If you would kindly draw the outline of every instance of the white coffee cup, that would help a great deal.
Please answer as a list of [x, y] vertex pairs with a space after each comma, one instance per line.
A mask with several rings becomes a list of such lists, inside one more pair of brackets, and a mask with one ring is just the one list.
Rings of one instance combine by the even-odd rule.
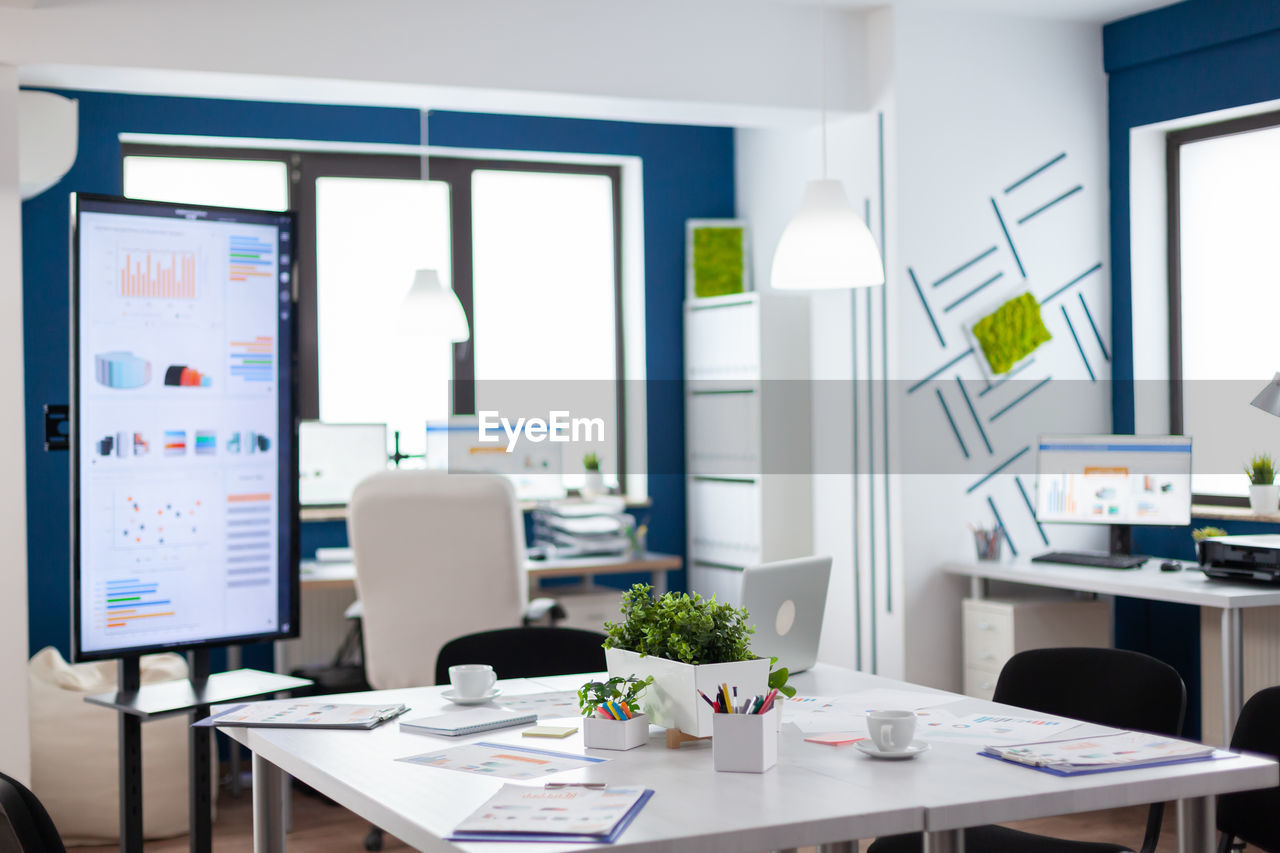
[[913, 711], [903, 710], [880, 710], [867, 713], [867, 720], [870, 737], [878, 749], [883, 752], [900, 752], [906, 750], [912, 742], [916, 723], [916, 715]]
[[483, 664], [468, 664], [449, 667], [450, 682], [455, 693], [462, 698], [476, 698], [486, 695], [495, 685], [497, 678], [492, 666]]

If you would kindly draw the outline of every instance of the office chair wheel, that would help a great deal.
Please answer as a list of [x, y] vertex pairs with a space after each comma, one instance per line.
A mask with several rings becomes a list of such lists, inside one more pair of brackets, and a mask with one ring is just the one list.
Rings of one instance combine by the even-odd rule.
[[384, 841], [383, 836], [383, 831], [377, 827], [371, 827], [364, 839], [363, 846], [368, 851], [378, 851], [382, 850]]

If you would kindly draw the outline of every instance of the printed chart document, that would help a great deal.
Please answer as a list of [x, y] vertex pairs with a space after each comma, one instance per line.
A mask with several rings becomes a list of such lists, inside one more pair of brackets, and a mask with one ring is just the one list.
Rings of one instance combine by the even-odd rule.
[[1059, 775], [1070, 775], [1208, 759], [1216, 756], [1229, 757], [1230, 753], [1217, 753], [1215, 747], [1127, 730], [1104, 735], [1034, 743], [1023, 743], [1003, 746], [991, 745], [982, 750], [984, 755], [1029, 766]]
[[793, 723], [805, 734], [840, 732], [866, 732], [866, 715], [869, 711], [889, 709], [914, 710], [924, 718], [923, 709], [930, 709], [960, 701], [965, 697], [941, 694], [881, 688], [840, 696], [813, 696], [797, 695], [786, 700], [783, 706], [783, 723]]
[[516, 711], [527, 713], [531, 712], [536, 713], [539, 719], [545, 719], [581, 716], [576, 691], [554, 691], [505, 697], [498, 702], [501, 706]]
[[933, 709], [933, 713], [927, 717], [921, 717], [918, 736], [924, 739], [968, 740], [986, 744], [1014, 744], [1068, 738], [1083, 725], [1077, 721], [1047, 716], [1037, 717], [1026, 717], [981, 713], [960, 717], [939, 712], [943, 709]]
[[370, 729], [405, 712], [408, 706], [402, 704], [370, 705], [287, 701], [255, 702], [231, 706], [193, 724], [197, 726], [221, 726]]
[[610, 760], [605, 759], [499, 743], [477, 742], [398, 759], [406, 763], [514, 780], [530, 780], [539, 779], [555, 773], [595, 766]]
[[505, 785], [495, 795], [456, 828], [450, 840], [467, 841], [512, 841], [613, 842], [640, 811], [654, 792], [640, 787], [608, 787], [603, 789], [567, 788], [546, 789], [541, 787]]

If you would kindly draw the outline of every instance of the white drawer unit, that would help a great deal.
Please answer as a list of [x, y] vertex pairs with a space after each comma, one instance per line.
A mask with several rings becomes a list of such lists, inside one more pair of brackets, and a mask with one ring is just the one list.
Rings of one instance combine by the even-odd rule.
[[1071, 598], [1017, 598], [973, 599], [964, 599], [962, 616], [964, 693], [977, 698], [991, 699], [999, 673], [1007, 660], [1018, 652], [1039, 648], [1080, 646], [1107, 647], [1111, 646], [1111, 610], [1108, 601]]

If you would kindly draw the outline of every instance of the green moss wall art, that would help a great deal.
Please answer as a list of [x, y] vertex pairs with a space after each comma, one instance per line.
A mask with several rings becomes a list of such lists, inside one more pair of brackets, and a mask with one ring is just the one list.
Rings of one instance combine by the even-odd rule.
[[687, 250], [688, 254], [688, 289], [690, 298], [702, 298], [743, 293], [750, 290], [747, 232], [746, 223], [735, 220], [690, 220], [688, 224]]
[[1040, 346], [1053, 338], [1041, 318], [1040, 305], [1031, 292], [1026, 292], [1001, 304], [997, 310], [976, 322], [972, 329], [972, 335], [979, 345], [993, 374], [998, 375], [1006, 373]]

